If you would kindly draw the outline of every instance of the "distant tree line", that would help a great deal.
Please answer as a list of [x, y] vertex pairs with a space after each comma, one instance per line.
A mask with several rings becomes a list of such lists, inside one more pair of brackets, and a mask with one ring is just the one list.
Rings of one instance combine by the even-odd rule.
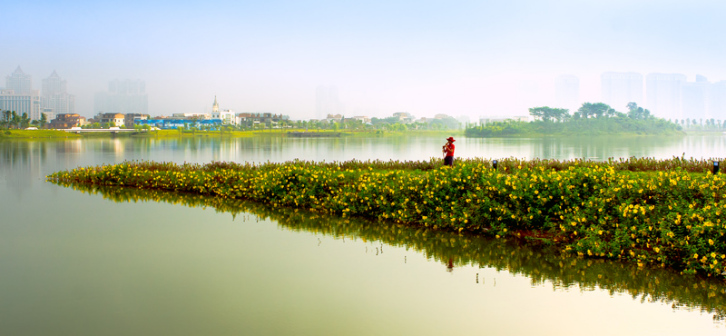
[[364, 123], [362, 120], [350, 118], [343, 118], [339, 121], [315, 120], [281, 120], [277, 122], [255, 123], [249, 120], [233, 127], [236, 130], [265, 130], [282, 129], [305, 130], [326, 130], [335, 131], [346, 130], [359, 131], [374, 130], [395, 131], [418, 130], [443, 130], [458, 129], [461, 127], [459, 122], [455, 119], [451, 117], [447, 118], [435, 119], [424, 122], [405, 122], [396, 117], [390, 117], [386, 118], [372, 118], [370, 123]]
[[625, 133], [640, 134], [665, 134], [674, 133], [682, 130], [681, 125], [655, 117], [648, 110], [638, 106], [633, 102], [626, 104], [628, 112], [624, 113], [617, 111], [605, 103], [593, 103], [585, 102], [578, 110], [571, 114], [568, 109], [546, 107], [548, 106], [529, 108], [529, 114], [536, 119], [532, 122], [513, 121], [494, 122], [483, 125], [466, 127], [465, 136], [476, 137], [526, 136], [547, 135], [580, 135]]
[[[230, 125], [216, 126], [204, 125], [196, 127], [189, 127], [182, 130], [188, 131], [234, 131], [287, 129], [304, 130], [330, 130], [334, 131], [345, 130], [361, 131], [372, 130], [395, 131], [420, 130], [452, 130], [461, 128], [461, 124], [455, 118], [451, 117], [432, 119], [425, 121], [407, 122], [396, 117], [372, 118], [370, 123], [365, 123], [359, 119], [343, 118], [339, 121], [315, 120], [290, 120], [268, 121], [261, 123], [248, 120], [236, 125]], [[49, 122], [45, 114], [41, 114], [40, 120], [31, 120], [26, 113], [19, 115], [14, 111], [0, 110], [0, 129], [23, 129], [33, 126], [43, 129]], [[107, 128], [115, 125], [109, 123], [93, 122], [82, 126], [82, 128]], [[145, 125], [135, 125], [134, 128], [138, 130], [147, 130], [152, 127]], [[120, 128], [126, 128], [122, 124]]]
[[698, 119], [692, 118], [694, 119], [685, 118], [687, 119], [676, 119], [672, 121], [685, 129], [691, 130], [714, 131], [721, 131], [726, 130], [726, 120], [714, 119], [716, 118], [704, 119], [702, 118]]
[[0, 110], [0, 129], [24, 129], [30, 127], [31, 125], [39, 128], [43, 128], [48, 122], [46, 115], [42, 112], [40, 120], [32, 120], [28, 117], [27, 113], [23, 113], [19, 115], [14, 111], [4, 110]]

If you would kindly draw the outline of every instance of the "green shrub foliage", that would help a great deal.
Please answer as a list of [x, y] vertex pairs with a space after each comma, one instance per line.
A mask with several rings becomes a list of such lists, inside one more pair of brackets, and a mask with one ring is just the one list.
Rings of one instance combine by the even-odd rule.
[[121, 164], [79, 168], [50, 175], [49, 179], [60, 183], [117, 186], [195, 193], [225, 198], [250, 200], [276, 206], [301, 208], [348, 217], [355, 216], [409, 225], [488, 234], [495, 237], [514, 236], [554, 246], [566, 252], [588, 257], [631, 260], [639, 265], [652, 264], [674, 267], [688, 273], [720, 275], [726, 271], [726, 225], [722, 215], [726, 208], [723, 195], [726, 190], [726, 178], [709, 173], [711, 161], [674, 158], [670, 160], [634, 159], [605, 162], [501, 159], [497, 170], [492, 169], [489, 161], [481, 159], [460, 160], [454, 168], [441, 167], [437, 160], [410, 162], [391, 161], [318, 163], [303, 161], [257, 165], [215, 162], [206, 165], [147, 162], [126, 162]]

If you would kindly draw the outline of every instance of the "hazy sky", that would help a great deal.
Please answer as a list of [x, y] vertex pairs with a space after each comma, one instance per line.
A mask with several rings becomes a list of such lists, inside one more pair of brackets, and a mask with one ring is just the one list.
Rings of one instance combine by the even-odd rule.
[[605, 71], [683, 73], [691, 82], [698, 73], [713, 81], [726, 80], [726, 1], [618, 1], [388, 1], [178, 1], [129, 1], [106, 3], [95, 1], [24, 1], [4, 1], [0, 28], [0, 87], [18, 65], [33, 78], [33, 88], [40, 89], [42, 80], [55, 71], [68, 82], [68, 91], [76, 96], [77, 113], [93, 116], [93, 93], [105, 90], [111, 79], [140, 79], [146, 81], [150, 115], [169, 115], [176, 112], [209, 112], [216, 94], [221, 108], [242, 112], [268, 111], [290, 115], [292, 119], [315, 118], [315, 90], [320, 85], [335, 85], [348, 115], [388, 116], [395, 111], [407, 111], [419, 117], [443, 113], [476, 117], [484, 115], [526, 115], [528, 107], [554, 104], [554, 79], [560, 74], [574, 74], [580, 78], [582, 100], [600, 101], [599, 76]]

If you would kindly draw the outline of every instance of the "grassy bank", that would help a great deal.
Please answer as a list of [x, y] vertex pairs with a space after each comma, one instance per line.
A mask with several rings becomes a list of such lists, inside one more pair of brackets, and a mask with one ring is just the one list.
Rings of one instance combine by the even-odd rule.
[[62, 183], [119, 186], [189, 192], [256, 201], [275, 206], [297, 207], [344, 216], [358, 216], [410, 225], [487, 234], [495, 237], [514, 236], [535, 243], [555, 246], [563, 251], [589, 257], [630, 260], [640, 265], [653, 264], [673, 267], [688, 273], [719, 275], [726, 270], [726, 224], [723, 219], [726, 203], [722, 196], [726, 190], [726, 178], [708, 173], [712, 162], [675, 158], [670, 160], [635, 159], [605, 162], [540, 160], [526, 161], [507, 159], [499, 162], [499, 170], [493, 170], [487, 160], [462, 160], [453, 168], [439, 168], [438, 160], [411, 162], [362, 162], [318, 163], [297, 161], [282, 164], [242, 165], [231, 163], [213, 163], [206, 165], [178, 165], [169, 163], [131, 162], [115, 165], [81, 168], [49, 175], [50, 180]]
[[255, 134], [251, 131], [198, 131], [184, 130], [184, 131], [172, 129], [173, 130], [160, 130], [144, 131], [131, 134], [131, 137], [165, 138], [184, 137], [249, 137]]
[[283, 137], [290, 136], [289, 133], [298, 133], [303, 132], [313, 134], [317, 137], [339, 137], [343, 136], [366, 137], [397, 136], [440, 136], [444, 137], [460, 135], [464, 132], [460, 130], [454, 131], [420, 130], [398, 131], [368, 130], [311, 130], [295, 129], [273, 130], [247, 130], [221, 131], [175, 130], [146, 130], [135, 132], [111, 133], [112, 132], [82, 133], [67, 132], [59, 130], [0, 130], [0, 139], [5, 138], [54, 138], [58, 139], [73, 138], [120, 138], [124, 137], [143, 138], [167, 138], [190, 137], [229, 137], [233, 138], [248, 137]]
[[49, 138], [54, 139], [77, 138], [82, 138], [79, 134], [64, 132], [66, 131], [52, 130], [0, 130], [0, 139], [11, 139], [34, 138]]

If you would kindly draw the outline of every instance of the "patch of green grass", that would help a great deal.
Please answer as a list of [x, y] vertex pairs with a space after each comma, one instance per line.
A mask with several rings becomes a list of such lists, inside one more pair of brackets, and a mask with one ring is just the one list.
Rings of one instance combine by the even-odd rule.
[[14, 139], [31, 138], [48, 138], [53, 139], [76, 138], [80, 138], [81, 136], [77, 134], [63, 131], [55, 130], [0, 130], [0, 138]]

